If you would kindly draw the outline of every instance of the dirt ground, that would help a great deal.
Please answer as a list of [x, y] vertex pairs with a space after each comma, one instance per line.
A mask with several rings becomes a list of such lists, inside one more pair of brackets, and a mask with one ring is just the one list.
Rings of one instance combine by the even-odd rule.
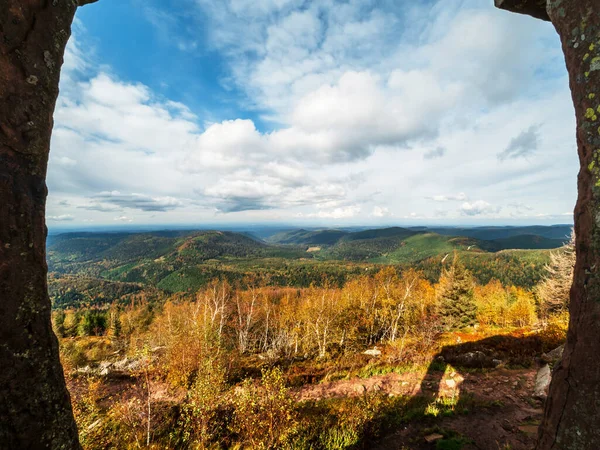
[[332, 397], [360, 396], [367, 392], [378, 391], [390, 395], [416, 396], [420, 395], [431, 397], [438, 395], [447, 397], [458, 396], [468, 396], [473, 404], [483, 406], [474, 408], [469, 413], [414, 421], [375, 442], [367, 444], [367, 448], [382, 450], [402, 449], [421, 450], [436, 448], [435, 441], [427, 442], [426, 437], [434, 438], [432, 429], [451, 430], [471, 442], [462, 446], [464, 450], [474, 449], [485, 450], [529, 450], [534, 448], [538, 425], [543, 413], [543, 404], [532, 397], [537, 368], [529, 369], [508, 369], [504, 368], [458, 373], [452, 370], [437, 373], [412, 372], [401, 374], [392, 373], [363, 379], [357, 378], [313, 385], [305, 385], [295, 390], [294, 394], [298, 400], [313, 400]]

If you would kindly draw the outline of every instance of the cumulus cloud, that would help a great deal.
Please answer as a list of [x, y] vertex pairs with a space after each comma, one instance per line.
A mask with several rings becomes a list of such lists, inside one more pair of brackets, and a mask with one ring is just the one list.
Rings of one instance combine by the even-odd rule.
[[[328, 1], [307, 3], [300, 0], [227, 0], [217, 3], [207, 0], [195, 0], [202, 12], [203, 28], [213, 49], [224, 59], [228, 74], [220, 80], [243, 112], [229, 111], [226, 118], [203, 122], [186, 104], [165, 97], [142, 83], [117, 77], [111, 69], [94, 60], [93, 51], [79, 41], [80, 29], [69, 43], [57, 109], [48, 180], [51, 197], [71, 199], [70, 206], [49, 202], [52, 217], [84, 211], [99, 223], [125, 211], [135, 211], [135, 221], [151, 220], [151, 213], [166, 211], [178, 220], [201, 220], [219, 213], [231, 213], [236, 218], [283, 216], [322, 219], [366, 219], [386, 216], [391, 209], [400, 217], [434, 217], [430, 202], [464, 202], [445, 217], [498, 215], [498, 209], [469, 200], [463, 192], [474, 192], [498, 206], [507, 198], [523, 199], [539, 208], [569, 209], [574, 187], [566, 189], [564, 170], [576, 171], [562, 151], [573, 138], [568, 89], [557, 90], [554, 83], [565, 79], [558, 41], [551, 27], [503, 14], [472, 0], [452, 4], [439, 1], [425, 7], [399, 2]], [[532, 168], [523, 156], [539, 145], [538, 131], [549, 142], [547, 163]], [[146, 17], [158, 28], [157, 18], [162, 18], [161, 2], [151, 2]], [[171, 31], [179, 28], [177, 16], [169, 16], [165, 23]], [[529, 89], [540, 89], [549, 94], [533, 98], [523, 94]], [[549, 192], [560, 192], [560, 203], [546, 201]], [[444, 168], [433, 171], [433, 159], [443, 157]], [[522, 123], [542, 123], [518, 134]], [[540, 189], [531, 195], [535, 200], [522, 198], [525, 189]], [[511, 164], [497, 164], [498, 159], [512, 159]], [[452, 194], [430, 195], [441, 189]]]
[[512, 139], [508, 145], [502, 152], [498, 153], [498, 158], [501, 162], [507, 159], [515, 159], [529, 156], [533, 154], [538, 150], [539, 142], [539, 125], [533, 125], [526, 130], [523, 131], [517, 136]]
[[493, 206], [489, 203], [485, 201], [481, 200], [470, 202], [465, 202], [461, 205], [460, 210], [463, 215], [470, 216], [474, 216], [498, 212], [499, 208]]

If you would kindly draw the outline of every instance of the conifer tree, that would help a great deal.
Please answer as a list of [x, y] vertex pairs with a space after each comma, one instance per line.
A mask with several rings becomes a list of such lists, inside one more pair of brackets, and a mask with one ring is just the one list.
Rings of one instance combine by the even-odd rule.
[[120, 319], [120, 313], [117, 305], [113, 304], [109, 311], [109, 330], [110, 336], [114, 339], [118, 339], [121, 337], [122, 329], [122, 325]]
[[474, 282], [471, 274], [459, 260], [458, 255], [455, 253], [451, 266], [447, 269], [443, 270], [439, 285], [440, 310], [441, 322], [445, 330], [459, 329], [474, 325], [476, 322], [477, 307], [474, 299]]
[[54, 318], [54, 330], [57, 336], [62, 338], [65, 337], [66, 333], [65, 326], [65, 321], [66, 315], [64, 311], [65, 310], [59, 310], [55, 313]]

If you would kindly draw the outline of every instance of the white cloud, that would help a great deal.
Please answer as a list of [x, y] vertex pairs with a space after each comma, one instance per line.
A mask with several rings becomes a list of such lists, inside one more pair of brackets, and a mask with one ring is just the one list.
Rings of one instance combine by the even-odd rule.
[[[78, 29], [68, 48], [53, 138], [48, 182], [51, 194], [48, 213], [52, 216], [90, 214], [86, 219], [102, 223], [127, 210], [126, 220], [155, 220], [151, 214], [193, 221], [215, 218], [215, 213], [232, 213], [232, 220], [279, 217], [370, 220], [394, 215], [398, 218], [460, 220], [471, 218], [514, 219], [568, 210], [574, 201], [576, 162], [574, 147], [572, 110], [558, 40], [550, 26], [502, 13], [472, 0], [453, 3], [437, 2], [429, 6], [390, 2], [270, 0], [226, 0], [218, 3], [199, 0], [212, 48], [227, 61], [229, 73], [222, 83], [243, 92], [242, 107], [258, 111], [273, 124], [269, 129], [248, 118], [251, 114], [233, 115], [227, 120], [203, 124], [187, 105], [162, 97], [142, 83], [120, 79], [109, 68], [92, 61], [93, 50], [78, 41], [84, 30]], [[524, 158], [525, 148], [544, 148], [544, 160], [535, 163]], [[463, 202], [452, 210], [439, 210], [422, 198], [438, 202]], [[177, 30], [177, 17], [168, 17], [169, 30]], [[532, 209], [508, 206], [519, 203], [533, 205]], [[490, 201], [470, 201], [465, 193]], [[152, 18], [160, 17], [160, 11], [149, 10]], [[507, 151], [501, 165], [497, 161]]]
[[462, 214], [469, 216], [474, 216], [489, 213], [498, 212], [500, 208], [495, 208], [489, 203], [485, 201], [481, 200], [470, 202], [465, 202], [461, 205], [460, 210]]
[[47, 220], [55, 222], [69, 221], [73, 221], [74, 220], [74, 216], [67, 214], [63, 214], [65, 215], [52, 216], [54, 215], [46, 216]]
[[129, 222], [129, 223], [133, 222], [133, 219], [127, 216], [118, 216], [113, 218], [114, 221], [125, 222]]
[[307, 217], [319, 218], [332, 219], [345, 219], [352, 218], [358, 215], [361, 211], [361, 207], [358, 205], [352, 205], [343, 207], [335, 208], [331, 210], [322, 210], [312, 214], [308, 214]]
[[467, 195], [465, 193], [461, 192], [460, 193], [453, 195], [435, 195], [425, 198], [438, 202], [459, 201], [464, 201], [468, 199]]

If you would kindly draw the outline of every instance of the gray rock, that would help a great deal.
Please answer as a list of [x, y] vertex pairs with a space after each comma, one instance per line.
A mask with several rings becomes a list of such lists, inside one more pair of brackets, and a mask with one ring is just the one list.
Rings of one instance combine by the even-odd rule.
[[551, 380], [552, 376], [550, 366], [546, 364], [540, 368], [537, 373], [535, 383], [533, 396], [541, 400], [545, 401], [548, 395], [548, 390]]
[[563, 354], [564, 350], [564, 344], [547, 353], [544, 353], [541, 357], [541, 359], [545, 362], [549, 364], [555, 364], [562, 359]]
[[473, 368], [482, 367], [486, 367], [490, 362], [484, 353], [480, 351], [472, 351], [474, 352], [469, 352], [459, 355], [455, 358], [455, 362], [462, 366], [467, 367]]
[[381, 355], [381, 351], [376, 347], [372, 348], [374, 349], [369, 349], [364, 352], [363, 353], [363, 354], [371, 356], [379, 356]]

